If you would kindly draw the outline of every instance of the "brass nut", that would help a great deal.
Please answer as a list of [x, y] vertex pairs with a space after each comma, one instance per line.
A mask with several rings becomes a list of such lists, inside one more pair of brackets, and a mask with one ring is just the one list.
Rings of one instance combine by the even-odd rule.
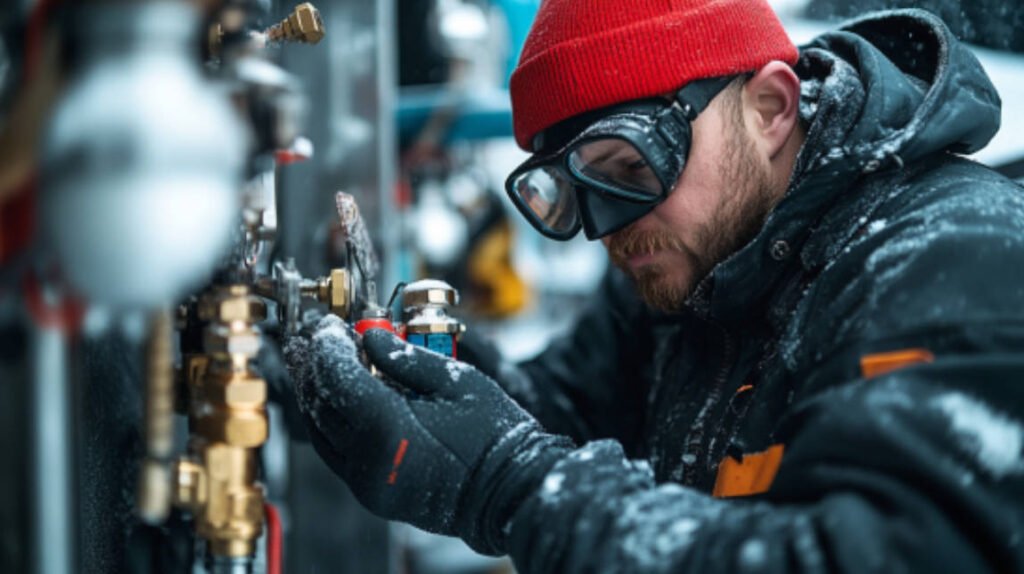
[[288, 38], [309, 44], [314, 44], [324, 39], [325, 32], [324, 27], [324, 21], [316, 8], [308, 2], [304, 2], [295, 7], [295, 9], [282, 24]]
[[249, 379], [245, 380], [235, 381], [222, 385], [208, 385], [206, 397], [209, 401], [223, 404], [231, 408], [245, 408], [254, 409], [259, 408], [266, 403], [267, 395], [266, 383], [261, 379]]
[[268, 36], [271, 41], [288, 40], [316, 44], [324, 37], [326, 32], [319, 11], [309, 2], [298, 5], [288, 17], [268, 30]]
[[324, 37], [325, 33], [324, 27], [318, 10], [311, 3], [303, 3], [295, 8], [293, 15], [289, 19], [289, 21], [305, 43], [316, 44]]
[[329, 300], [327, 301], [330, 312], [343, 318], [347, 316], [350, 304], [351, 295], [349, 287], [350, 279], [349, 275], [346, 269], [332, 269], [329, 278]]
[[242, 321], [251, 323], [260, 322], [266, 318], [266, 305], [259, 298], [248, 296], [232, 296], [234, 297], [220, 298], [202, 302], [199, 307], [199, 316], [201, 320], [229, 323], [235, 321]]
[[221, 411], [212, 412], [196, 418], [195, 422], [197, 431], [207, 440], [214, 443], [220, 442], [235, 447], [255, 448], [263, 443], [267, 439], [268, 433], [268, 425], [265, 413], [261, 411]]

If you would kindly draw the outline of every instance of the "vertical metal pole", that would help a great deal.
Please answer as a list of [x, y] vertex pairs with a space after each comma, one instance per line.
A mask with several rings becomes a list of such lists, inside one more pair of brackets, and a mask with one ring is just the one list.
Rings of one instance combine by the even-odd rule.
[[34, 380], [32, 386], [32, 410], [35, 495], [33, 505], [35, 520], [34, 545], [35, 563], [40, 574], [70, 574], [74, 552], [73, 548], [72, 477], [73, 467], [71, 460], [73, 453], [70, 447], [70, 427], [72, 422], [71, 403], [67, 381], [67, 351], [64, 334], [57, 328], [39, 326], [34, 333]]
[[[396, 121], [398, 78], [396, 0], [376, 0], [377, 84], [378, 105], [377, 110], [377, 161], [379, 204], [377, 228], [380, 233], [382, 248], [379, 284], [386, 286], [383, 297], [387, 298], [390, 287], [405, 279], [400, 268], [401, 228], [396, 217], [395, 198], [396, 172], [398, 168], [397, 151]], [[389, 574], [398, 574], [401, 569], [401, 561], [397, 555], [398, 550], [394, 526], [388, 525], [386, 545], [388, 551], [387, 570]]]
[[382, 266], [378, 283], [389, 287], [404, 279], [400, 276], [398, 252], [400, 247], [400, 225], [396, 224], [394, 200], [396, 180], [395, 173], [398, 167], [395, 117], [397, 106], [397, 68], [396, 37], [397, 25], [395, 20], [396, 0], [376, 0], [377, 78], [377, 130], [377, 166], [379, 186], [379, 207], [377, 228], [381, 234], [382, 248]]

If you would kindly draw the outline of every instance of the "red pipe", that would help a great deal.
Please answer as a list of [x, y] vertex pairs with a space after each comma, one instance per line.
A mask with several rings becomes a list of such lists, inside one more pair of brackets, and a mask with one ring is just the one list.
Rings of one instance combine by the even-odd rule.
[[276, 508], [270, 503], [264, 503], [267, 527], [266, 552], [267, 574], [282, 574], [283, 537], [282, 532], [282, 528], [279, 514]]
[[41, 64], [46, 28], [54, 11], [58, 7], [62, 0], [37, 0], [28, 17], [25, 40], [25, 67], [23, 72], [27, 84], [33, 79]]

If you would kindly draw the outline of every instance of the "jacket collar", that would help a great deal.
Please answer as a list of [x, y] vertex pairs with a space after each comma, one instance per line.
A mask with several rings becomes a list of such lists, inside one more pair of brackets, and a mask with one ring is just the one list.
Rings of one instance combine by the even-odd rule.
[[982, 148], [998, 129], [999, 99], [978, 61], [954, 37], [938, 18], [921, 10], [900, 10], [869, 15], [804, 45], [796, 70], [802, 81], [800, 112], [808, 133], [801, 149], [786, 194], [767, 219], [761, 231], [752, 241], [715, 267], [688, 302], [689, 312], [728, 325], [764, 319], [783, 278], [818, 269], [844, 246], [858, 230], [858, 222], [875, 208], [884, 194], [862, 194], [851, 190], [873, 174], [902, 170], [904, 164], [944, 150], [970, 152]]

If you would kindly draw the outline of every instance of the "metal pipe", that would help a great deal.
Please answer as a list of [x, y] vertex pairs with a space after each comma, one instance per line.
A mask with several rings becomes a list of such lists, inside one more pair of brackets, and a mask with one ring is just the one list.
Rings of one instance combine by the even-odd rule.
[[165, 521], [170, 512], [171, 500], [171, 471], [170, 464], [174, 446], [173, 426], [174, 422], [174, 384], [172, 336], [173, 326], [170, 310], [161, 310], [153, 314], [150, 336], [146, 347], [147, 363], [147, 373], [145, 403], [145, 456], [139, 474], [136, 511], [140, 519], [149, 524], [159, 524]]
[[209, 574], [252, 574], [253, 570], [253, 560], [248, 557], [238, 557], [218, 556], [214, 555], [209, 558], [207, 565]]
[[33, 507], [35, 518], [34, 549], [37, 572], [41, 574], [67, 574], [71, 573], [74, 552], [72, 531], [74, 515], [71, 511], [72, 460], [73, 452], [70, 446], [71, 410], [66, 368], [67, 356], [64, 334], [59, 328], [39, 326], [34, 333], [34, 380], [32, 386], [32, 402], [34, 473], [36, 487]]

